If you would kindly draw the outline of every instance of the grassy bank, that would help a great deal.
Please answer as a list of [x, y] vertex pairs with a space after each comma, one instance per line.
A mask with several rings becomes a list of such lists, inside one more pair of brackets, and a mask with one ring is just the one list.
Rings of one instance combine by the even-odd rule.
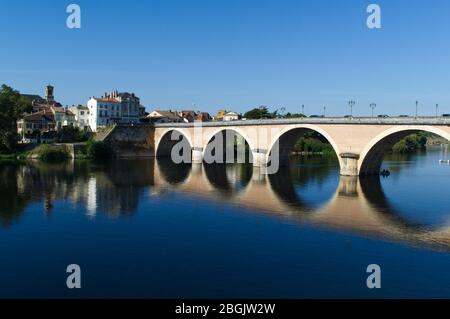
[[[37, 146], [27, 145], [19, 145], [16, 150], [0, 152], [0, 162], [16, 162], [30, 160], [39, 160], [45, 162], [63, 162], [73, 158], [77, 160], [93, 160], [97, 161], [102, 160], [106, 160], [112, 157], [112, 152], [109, 146], [105, 143], [92, 140], [87, 141], [89, 142], [73, 144], [42, 144]], [[71, 148], [73, 148], [73, 153], [72, 155]]]

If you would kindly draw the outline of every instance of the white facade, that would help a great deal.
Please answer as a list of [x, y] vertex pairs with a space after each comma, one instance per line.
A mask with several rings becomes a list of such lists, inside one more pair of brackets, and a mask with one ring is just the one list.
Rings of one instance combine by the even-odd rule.
[[235, 121], [239, 119], [239, 114], [238, 114], [234, 112], [229, 112], [225, 114], [223, 118], [223, 121]]
[[79, 105], [80, 106], [74, 106], [69, 108], [69, 109], [75, 116], [75, 126], [77, 127], [81, 130], [85, 130], [90, 129], [89, 118], [89, 109], [88, 107]]
[[105, 127], [120, 122], [121, 118], [121, 103], [117, 101], [112, 99], [96, 98], [91, 98], [87, 104], [89, 111], [89, 125], [92, 131], [97, 132], [98, 127]]

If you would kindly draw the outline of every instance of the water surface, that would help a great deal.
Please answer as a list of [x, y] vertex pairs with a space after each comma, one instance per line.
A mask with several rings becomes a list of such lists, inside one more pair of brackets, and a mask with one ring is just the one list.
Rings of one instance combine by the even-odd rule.
[[[340, 177], [336, 161], [314, 157], [293, 159], [291, 167], [280, 171], [278, 175], [264, 176], [248, 165], [212, 165], [176, 166], [165, 161], [143, 160], [121, 160], [102, 165], [85, 162], [73, 162], [55, 165], [36, 163], [11, 165], [0, 163], [0, 297], [117, 297], [184, 298], [247, 297], [251, 298], [404, 297], [450, 297], [450, 198], [447, 193], [450, 186], [450, 166], [438, 164], [442, 155], [436, 147], [427, 151], [408, 156], [389, 156], [382, 165], [393, 173], [387, 178], [358, 178]], [[82, 267], [82, 289], [75, 291], [66, 289], [66, 266], [75, 263]], [[374, 291], [366, 288], [366, 266], [378, 263], [382, 268], [382, 289]]]

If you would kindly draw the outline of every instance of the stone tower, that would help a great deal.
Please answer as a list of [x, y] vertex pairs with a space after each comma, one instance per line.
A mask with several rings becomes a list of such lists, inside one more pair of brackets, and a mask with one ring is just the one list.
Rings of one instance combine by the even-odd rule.
[[54, 87], [50, 85], [47, 85], [46, 88], [45, 94], [47, 102], [54, 102]]

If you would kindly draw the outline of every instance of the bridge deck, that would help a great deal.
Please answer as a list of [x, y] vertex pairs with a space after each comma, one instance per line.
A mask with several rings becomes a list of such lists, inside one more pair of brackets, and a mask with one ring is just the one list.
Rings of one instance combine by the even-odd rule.
[[[270, 125], [309, 124], [342, 124], [365, 125], [427, 125], [450, 126], [450, 117], [411, 117], [407, 118], [399, 117], [382, 118], [360, 117], [349, 118], [337, 117], [328, 117], [326, 118], [306, 118], [284, 119], [272, 119], [250, 120], [226, 121], [221, 121], [201, 122], [202, 127], [216, 127], [239, 126]], [[194, 127], [197, 123], [162, 123], [153, 125], [158, 128], [177, 127]]]

